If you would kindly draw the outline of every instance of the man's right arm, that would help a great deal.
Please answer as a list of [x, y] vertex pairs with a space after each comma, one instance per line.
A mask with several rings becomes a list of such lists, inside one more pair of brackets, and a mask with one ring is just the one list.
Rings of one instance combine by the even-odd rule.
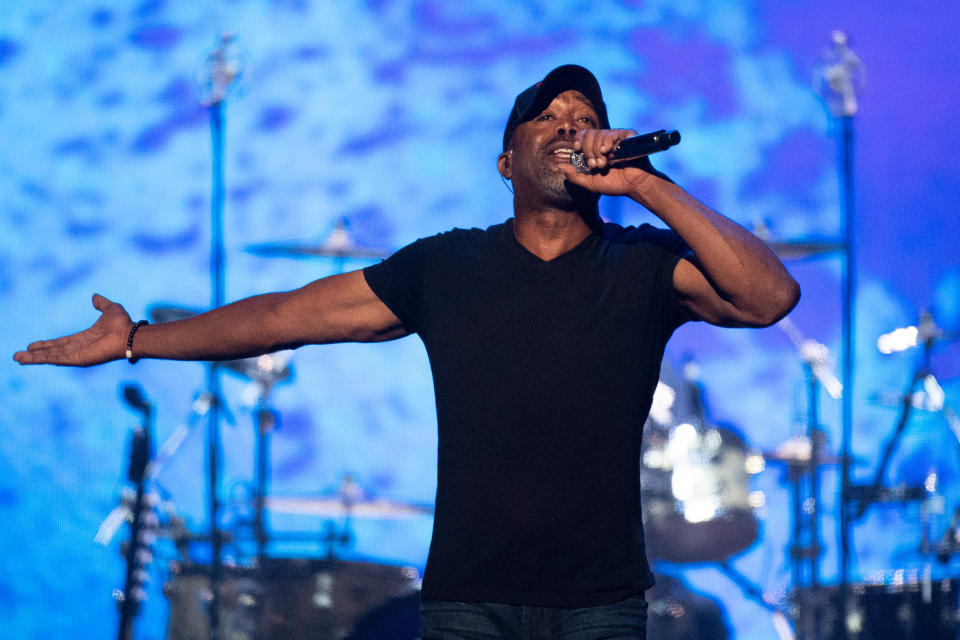
[[[370, 288], [360, 270], [315, 281], [295, 291], [265, 294], [244, 299], [187, 319], [145, 326], [136, 331], [133, 352], [136, 357], [184, 360], [222, 360], [253, 356], [278, 350], [306, 345], [351, 341], [370, 342], [390, 340], [408, 335], [409, 331]], [[36, 342], [13, 357], [22, 364], [48, 364], [88, 366], [125, 358], [127, 337], [133, 324], [123, 307], [95, 294], [93, 304], [103, 314], [90, 329], [63, 338]]]

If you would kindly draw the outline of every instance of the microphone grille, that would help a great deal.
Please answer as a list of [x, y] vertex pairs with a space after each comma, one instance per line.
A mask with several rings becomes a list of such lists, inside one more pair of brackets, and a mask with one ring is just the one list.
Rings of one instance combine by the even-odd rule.
[[570, 161], [578, 173], [589, 173], [590, 169], [585, 160], [582, 152], [572, 151]]

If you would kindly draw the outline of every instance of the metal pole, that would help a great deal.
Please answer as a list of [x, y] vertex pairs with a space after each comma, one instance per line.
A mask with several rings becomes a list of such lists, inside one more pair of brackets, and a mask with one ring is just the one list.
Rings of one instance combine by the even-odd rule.
[[[219, 472], [221, 453], [220, 425], [221, 421], [221, 368], [219, 363], [211, 362], [208, 366], [208, 392], [211, 404], [208, 417], [207, 445], [209, 530], [211, 549], [210, 587], [212, 596], [209, 609], [210, 633], [211, 640], [217, 640], [219, 624], [219, 586], [222, 580], [222, 539], [219, 523], [220, 504], [219, 499]], [[223, 125], [224, 121], [223, 102], [218, 100], [210, 104], [212, 155], [211, 236], [211, 261], [210, 266], [212, 286], [211, 309], [223, 306], [225, 299], [225, 257], [223, 232], [224, 182], [223, 158], [224, 148]]]
[[840, 577], [841, 591], [845, 590], [850, 578], [850, 560], [851, 548], [850, 517], [847, 500], [851, 483], [850, 470], [853, 425], [854, 371], [855, 348], [854, 341], [856, 267], [855, 260], [855, 225], [853, 183], [853, 115], [845, 115], [840, 118], [842, 129], [842, 167], [843, 207], [845, 222], [845, 242], [843, 274], [843, 320], [842, 324], [843, 360], [842, 376], [844, 393], [842, 399], [842, 458], [841, 462], [842, 478], [841, 490], [843, 498], [841, 502], [841, 558]]

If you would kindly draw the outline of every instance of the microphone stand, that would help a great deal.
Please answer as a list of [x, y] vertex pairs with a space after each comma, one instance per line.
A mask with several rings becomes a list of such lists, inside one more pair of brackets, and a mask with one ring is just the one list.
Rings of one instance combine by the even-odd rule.
[[[211, 224], [211, 308], [221, 307], [225, 302], [225, 253], [223, 233], [224, 185], [224, 101], [230, 86], [238, 76], [239, 70], [227, 54], [233, 36], [222, 33], [218, 48], [206, 60], [209, 85], [209, 93], [204, 103], [209, 107], [210, 115], [212, 159]], [[207, 372], [207, 392], [211, 402], [209, 410], [206, 444], [206, 456], [208, 472], [208, 523], [211, 548], [209, 622], [209, 637], [213, 640], [219, 638], [219, 588], [223, 575], [222, 553], [223, 540], [220, 528], [219, 471], [222, 447], [220, 431], [222, 407], [221, 382], [222, 365], [218, 362], [209, 362]]]
[[[848, 504], [851, 481], [850, 475], [853, 422], [854, 350], [855, 254], [854, 248], [855, 226], [853, 164], [853, 124], [858, 108], [856, 91], [863, 82], [864, 70], [861, 61], [847, 46], [848, 39], [845, 33], [836, 29], [832, 34], [833, 50], [827, 54], [815, 80], [819, 82], [818, 90], [841, 127], [841, 157], [840, 172], [845, 229], [842, 286], [842, 383], [844, 391], [842, 399], [841, 481], [839, 541], [841, 619], [846, 621], [851, 548], [850, 523]], [[844, 633], [848, 634], [844, 623]]]

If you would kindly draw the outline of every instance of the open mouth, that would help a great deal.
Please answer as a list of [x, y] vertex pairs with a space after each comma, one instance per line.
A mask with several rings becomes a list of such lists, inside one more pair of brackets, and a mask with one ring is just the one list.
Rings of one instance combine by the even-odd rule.
[[572, 147], [560, 147], [553, 150], [548, 154], [550, 158], [559, 161], [557, 162], [569, 163], [573, 151]]

